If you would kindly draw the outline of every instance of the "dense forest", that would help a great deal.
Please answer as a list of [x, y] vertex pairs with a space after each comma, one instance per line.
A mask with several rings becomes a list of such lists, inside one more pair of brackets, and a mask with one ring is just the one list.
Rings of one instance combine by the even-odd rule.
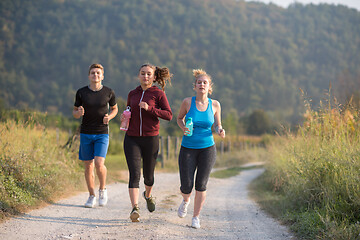
[[105, 68], [104, 84], [114, 89], [120, 102], [127, 98], [127, 93], [138, 84], [137, 77], [139, 66], [146, 62], [169, 67], [174, 76], [170, 87], [165, 90], [175, 113], [183, 98], [192, 95], [192, 68], [202, 68], [212, 75], [214, 83], [213, 98], [220, 100], [223, 110], [223, 118], [233, 121], [260, 109], [265, 111], [273, 120], [294, 123], [300, 120], [303, 106], [300, 88], [316, 103], [322, 98], [330, 83], [344, 99], [352, 94], [358, 94], [360, 87], [360, 12], [340, 5], [304, 5], [296, 3], [285, 9], [272, 4], [248, 3], [241, 0], [202, 0], [196, 1], [133, 0], [1, 0], [0, 5], [0, 91], [1, 107], [22, 109], [27, 108], [54, 113], [59, 112], [65, 115], [71, 115], [75, 91], [88, 83], [87, 74], [89, 64], [96, 62], [103, 64]]

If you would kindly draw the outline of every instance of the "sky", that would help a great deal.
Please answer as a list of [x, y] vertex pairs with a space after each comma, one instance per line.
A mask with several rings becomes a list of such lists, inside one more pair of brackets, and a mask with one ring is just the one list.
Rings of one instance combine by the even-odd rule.
[[360, 11], [360, 0], [245, 0], [248, 1], [254, 1], [268, 3], [272, 2], [273, 3], [277, 5], [282, 7], [287, 8], [289, 4], [296, 2], [304, 4], [308, 4], [311, 3], [316, 4], [323, 3], [334, 4], [336, 5], [341, 4], [351, 8], [354, 8]]

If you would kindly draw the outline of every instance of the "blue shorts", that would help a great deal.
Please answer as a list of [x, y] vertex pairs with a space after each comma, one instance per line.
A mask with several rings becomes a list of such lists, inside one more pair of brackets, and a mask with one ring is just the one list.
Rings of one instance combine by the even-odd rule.
[[109, 134], [85, 134], [81, 133], [80, 136], [79, 160], [92, 160], [96, 156], [105, 158], [108, 150], [109, 142]]

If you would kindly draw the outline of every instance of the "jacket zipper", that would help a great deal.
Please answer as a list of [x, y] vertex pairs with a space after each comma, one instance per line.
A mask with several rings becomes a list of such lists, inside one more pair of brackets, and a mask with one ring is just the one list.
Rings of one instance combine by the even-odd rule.
[[[140, 136], [142, 136], [142, 114], [141, 113], [142, 111], [140, 107], [140, 129], [139, 127], [140, 131]], [[143, 90], [141, 98], [139, 102], [140, 103], [142, 101], [145, 91], [146, 90]]]

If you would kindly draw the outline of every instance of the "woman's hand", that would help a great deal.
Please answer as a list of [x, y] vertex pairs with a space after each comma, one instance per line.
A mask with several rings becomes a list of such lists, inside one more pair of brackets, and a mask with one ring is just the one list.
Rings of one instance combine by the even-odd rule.
[[184, 135], [190, 134], [190, 130], [186, 127], [184, 125], [183, 131]]
[[222, 138], [225, 138], [225, 130], [221, 127], [217, 127], [216, 130], [217, 134]]
[[139, 103], [139, 107], [147, 111], [149, 107], [149, 106], [145, 101], [144, 103], [143, 101]]

